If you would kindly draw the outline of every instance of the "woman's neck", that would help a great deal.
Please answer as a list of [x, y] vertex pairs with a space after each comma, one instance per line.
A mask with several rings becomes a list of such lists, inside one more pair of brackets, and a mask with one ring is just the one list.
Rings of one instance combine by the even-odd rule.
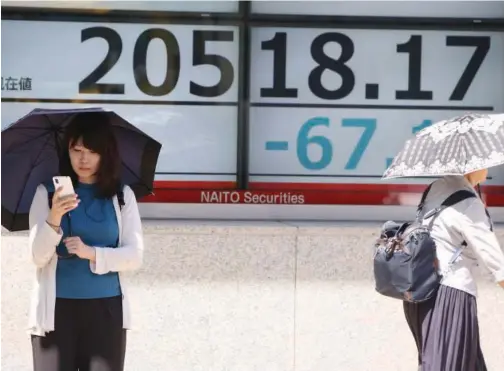
[[94, 184], [96, 181], [96, 177], [92, 176], [94, 177], [90, 177], [82, 178], [84, 177], [79, 177], [78, 181], [83, 184]]
[[473, 179], [470, 175], [465, 175], [464, 178], [474, 187], [478, 185], [478, 182]]

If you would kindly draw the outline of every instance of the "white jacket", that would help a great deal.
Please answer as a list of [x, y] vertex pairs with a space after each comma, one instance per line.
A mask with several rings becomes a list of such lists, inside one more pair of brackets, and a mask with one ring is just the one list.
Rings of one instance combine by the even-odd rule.
[[[42, 185], [38, 185], [29, 213], [29, 249], [31, 258], [36, 267], [36, 274], [29, 315], [29, 330], [31, 334], [43, 336], [48, 332], [54, 331], [54, 324], [56, 293], [56, 270], [58, 259], [56, 252], [56, 247], [62, 239], [62, 234], [58, 233], [45, 222], [49, 213], [48, 196], [47, 189]], [[121, 212], [117, 197], [112, 198], [117, 217], [119, 229], [119, 248], [96, 248], [96, 262], [90, 262], [90, 270], [96, 274], [105, 274], [109, 272], [119, 272], [119, 278], [123, 299], [123, 328], [131, 329], [131, 316], [126, 285], [121, 276], [121, 272], [138, 269], [142, 265], [144, 248], [142, 226], [137, 203], [133, 192], [130, 187], [124, 186], [124, 205]]]
[[[434, 222], [431, 234], [436, 243], [436, 251], [439, 262], [439, 272], [444, 275], [441, 284], [464, 291], [477, 297], [477, 287], [474, 277], [473, 270], [480, 262], [492, 274], [497, 282], [504, 281], [504, 253], [495, 234], [491, 229], [491, 223], [485, 212], [485, 206], [479, 197], [466, 199], [440, 212]], [[423, 211], [425, 213], [439, 206], [445, 199], [458, 190], [466, 190], [476, 192], [469, 182], [462, 176], [446, 176], [433, 183], [432, 187], [427, 196]], [[466, 240], [467, 246], [451, 267], [449, 264], [450, 259], [461, 245]], [[425, 221], [426, 225], [431, 221], [430, 217]]]

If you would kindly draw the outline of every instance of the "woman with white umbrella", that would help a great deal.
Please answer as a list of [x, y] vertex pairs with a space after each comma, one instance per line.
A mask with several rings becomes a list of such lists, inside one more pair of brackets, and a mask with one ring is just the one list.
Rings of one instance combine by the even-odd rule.
[[[478, 197], [468, 198], [448, 208], [436, 218], [430, 233], [436, 244], [436, 253], [439, 265], [438, 270], [442, 277], [436, 296], [424, 302], [418, 303], [404, 302], [404, 310], [407, 322], [413, 334], [418, 349], [419, 371], [487, 371], [481, 347], [476, 303], [477, 289], [472, 270], [479, 262], [491, 272], [497, 284], [504, 288], [504, 253], [493, 230], [492, 222], [478, 191]], [[504, 164], [504, 115], [489, 115], [471, 114], [439, 122], [419, 132], [416, 137], [406, 142], [405, 146], [385, 173], [384, 178], [423, 176], [441, 176], [432, 185], [427, 194], [422, 212], [425, 214], [438, 207], [445, 199], [458, 190], [473, 190], [487, 179], [488, 168]]]

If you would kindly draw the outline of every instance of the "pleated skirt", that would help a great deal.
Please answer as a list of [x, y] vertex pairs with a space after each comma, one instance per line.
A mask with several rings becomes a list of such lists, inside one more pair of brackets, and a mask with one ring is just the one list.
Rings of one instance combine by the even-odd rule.
[[428, 301], [416, 304], [404, 302], [404, 310], [407, 322], [414, 337], [418, 350], [418, 357], [419, 371], [487, 371], [485, 362], [480, 344], [479, 328], [477, 314], [477, 305], [475, 297], [463, 291], [441, 285], [435, 297]]

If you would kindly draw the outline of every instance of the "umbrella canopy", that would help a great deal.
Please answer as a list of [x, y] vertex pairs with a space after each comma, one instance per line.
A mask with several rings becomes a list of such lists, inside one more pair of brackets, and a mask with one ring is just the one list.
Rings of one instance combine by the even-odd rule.
[[101, 108], [88, 108], [84, 109], [59, 110], [51, 109], [35, 109], [2, 131], [1, 138], [1, 170], [2, 226], [11, 231], [28, 230], [28, 214], [37, 186], [43, 183], [48, 182], [59, 172], [59, 158], [61, 149], [66, 145], [63, 141], [66, 126], [81, 114], [92, 113], [108, 120], [112, 126], [115, 134], [121, 159], [121, 182], [131, 187], [138, 199], [152, 193], [154, 177], [158, 158], [161, 148], [161, 144], [115, 113]]
[[418, 132], [415, 137], [407, 141], [403, 149], [399, 152], [390, 166], [384, 173], [383, 178], [457, 175], [464, 175], [474, 171], [488, 168], [504, 164], [504, 114], [485, 115], [476, 113], [459, 116], [438, 122]]

